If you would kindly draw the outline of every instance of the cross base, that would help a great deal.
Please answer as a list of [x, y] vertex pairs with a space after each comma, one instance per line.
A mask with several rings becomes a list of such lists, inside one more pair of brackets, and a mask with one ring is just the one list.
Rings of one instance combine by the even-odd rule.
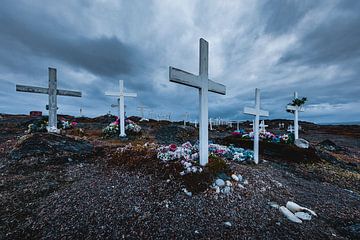
[[119, 138], [120, 141], [128, 141], [128, 139], [126, 135], [120, 135]]

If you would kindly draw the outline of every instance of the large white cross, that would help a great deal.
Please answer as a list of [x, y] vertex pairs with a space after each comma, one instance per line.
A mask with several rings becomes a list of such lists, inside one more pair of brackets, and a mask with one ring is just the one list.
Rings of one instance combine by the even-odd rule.
[[195, 75], [173, 67], [169, 67], [169, 81], [185, 85], [199, 89], [199, 95], [200, 109], [199, 113], [200, 143], [199, 150], [200, 160], [200, 164], [204, 166], [208, 163], [208, 91], [216, 93], [226, 95], [226, 88], [224, 85], [211, 81], [208, 76], [208, 42], [201, 38], [200, 41], [199, 71], [199, 75]]
[[[294, 111], [294, 138], [297, 139], [299, 138], [299, 133], [298, 116], [299, 112], [303, 112], [304, 111], [303, 107], [299, 106], [297, 106], [287, 105], [287, 110], [291, 110]], [[294, 92], [294, 99], [297, 99], [298, 97], [298, 93], [296, 92]]]
[[137, 94], [135, 93], [125, 93], [123, 80], [119, 80], [119, 92], [105, 92], [105, 95], [110, 96], [114, 96], [118, 97], [119, 112], [120, 128], [120, 132], [119, 137], [122, 138], [126, 137], [125, 128], [125, 112], [124, 107], [125, 109], [125, 105], [124, 103], [125, 97], [137, 97]]
[[260, 109], [260, 89], [256, 88], [255, 91], [255, 108], [251, 108], [245, 107], [244, 109], [244, 113], [246, 114], [253, 115], [255, 116], [254, 127], [253, 125], [254, 133], [254, 160], [257, 165], [259, 161], [259, 120], [260, 116], [264, 116], [268, 117], [269, 116], [269, 112]]
[[44, 94], [48, 94], [49, 96], [49, 105], [48, 103], [49, 117], [48, 126], [47, 128], [48, 132], [58, 132], [57, 125], [57, 95], [64, 96], [80, 97], [82, 96], [81, 92], [77, 91], [62, 90], [58, 89], [57, 88], [57, 75], [56, 68], [48, 68], [49, 74], [49, 87], [47, 88], [30, 86], [22, 85], [16, 85], [16, 91], [25, 92]]

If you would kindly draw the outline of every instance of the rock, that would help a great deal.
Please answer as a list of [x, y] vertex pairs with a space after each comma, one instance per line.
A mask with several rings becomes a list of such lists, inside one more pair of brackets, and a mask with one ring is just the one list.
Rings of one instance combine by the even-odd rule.
[[243, 175], [238, 174], [237, 176], [240, 182], [242, 182], [244, 180], [242, 176]]
[[191, 197], [192, 196], [192, 192], [189, 191], [185, 188], [183, 188], [184, 193], [188, 196]]
[[214, 188], [217, 194], [221, 193], [220, 192], [220, 187], [219, 186], [215, 186]]
[[77, 140], [68, 136], [60, 135], [53, 133], [35, 133], [27, 136], [21, 139], [11, 151], [9, 156], [14, 160], [18, 160], [30, 156], [42, 156], [46, 155], [53, 156], [57, 154], [61, 154], [61, 156], [65, 156], [74, 155], [83, 156], [91, 153], [93, 149], [93, 145], [88, 142], [81, 140]]
[[302, 220], [309, 221], [312, 219], [311, 215], [309, 213], [303, 212], [297, 212], [296, 211], [295, 216]]
[[307, 148], [305, 149], [309, 148], [309, 142], [307, 140], [299, 138], [300, 139], [296, 139], [294, 142], [295, 145], [300, 148]]
[[238, 182], [239, 180], [238, 176], [236, 174], [232, 174], [231, 176], [233, 180]]
[[290, 201], [288, 201], [286, 205], [286, 209], [287, 208], [294, 213], [303, 211], [307, 211], [308, 212], [314, 216], [317, 216], [315, 212], [307, 208], [305, 208], [299, 205], [294, 202]]
[[343, 148], [338, 146], [333, 142], [327, 139], [328, 140], [324, 140], [317, 145], [324, 149], [330, 151], [340, 151], [344, 150]]
[[282, 205], [279, 209], [280, 212], [289, 220], [296, 223], [302, 223], [301, 219], [300, 219], [293, 214], [290, 210], [283, 206]]
[[278, 209], [279, 209], [280, 206], [276, 203], [274, 202], [269, 202], [268, 204], [272, 207]]
[[241, 184], [239, 182], [238, 187], [244, 189], [246, 188]]
[[222, 193], [227, 194], [229, 194], [231, 192], [231, 188], [229, 186], [225, 186], [225, 187], [226, 188], [222, 189]]
[[224, 225], [227, 227], [232, 227], [232, 224], [231, 223], [227, 221], [228, 222], [224, 222]]
[[220, 187], [226, 186], [225, 185], [225, 184], [224, 180], [223, 180], [219, 178], [215, 181], [215, 183], [216, 185]]
[[226, 181], [226, 186], [227, 186], [231, 187], [232, 185], [231, 181], [227, 180]]

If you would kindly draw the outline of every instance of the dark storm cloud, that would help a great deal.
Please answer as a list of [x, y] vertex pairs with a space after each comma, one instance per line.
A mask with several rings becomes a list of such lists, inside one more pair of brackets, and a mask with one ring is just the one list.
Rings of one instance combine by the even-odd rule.
[[198, 72], [198, 38], [203, 37], [210, 41], [210, 78], [227, 85], [227, 96], [209, 94], [209, 114], [211, 118], [221, 117], [231, 119], [251, 119], [242, 113], [243, 106], [254, 106], [254, 87], [261, 87], [262, 108], [269, 110], [272, 118], [291, 118], [285, 111], [286, 104], [290, 102], [294, 91], [298, 91], [300, 96], [308, 96], [309, 111], [302, 114], [302, 119], [327, 122], [360, 119], [359, 111], [348, 111], [358, 104], [360, 65], [360, 1], [290, 1], [286, 0], [272, 1], [171, 1], [47, 1], [36, 0], [32, 1], [2, 1], [0, 9], [0, 77], [0, 112], [25, 113], [32, 109], [43, 109], [47, 97], [36, 96], [40, 103], [32, 103], [33, 94], [15, 93], [15, 83], [29, 83], [46, 87], [47, 67], [53, 66], [58, 69], [59, 87], [83, 91], [83, 98], [79, 99], [64, 97], [59, 100], [61, 112], [77, 114], [81, 105], [87, 115], [101, 115], [111, 110], [110, 104], [116, 102], [116, 98], [105, 96], [103, 92], [118, 90], [118, 79], [124, 79], [126, 91], [138, 93], [138, 98], [126, 99], [127, 111], [132, 114], [137, 114], [136, 107], [141, 104], [160, 114], [172, 112], [178, 119], [184, 112], [189, 112], [193, 121], [198, 115], [198, 90], [168, 82], [168, 66], [172, 65], [194, 73]]

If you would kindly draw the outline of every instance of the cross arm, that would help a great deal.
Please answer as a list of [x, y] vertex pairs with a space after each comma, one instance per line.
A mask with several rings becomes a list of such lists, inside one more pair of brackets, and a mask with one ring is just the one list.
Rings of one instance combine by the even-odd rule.
[[115, 96], [119, 97], [120, 95], [120, 93], [116, 92], [118, 93], [114, 92], [105, 92], [105, 95], [110, 96]]
[[[197, 76], [193, 74], [170, 66], [169, 69], [169, 78], [171, 82], [173, 82], [193, 87], [200, 89], [201, 87], [201, 83], [198, 77], [199, 76]], [[226, 94], [226, 87], [223, 85], [215, 82], [209, 79], [208, 82], [208, 91], [224, 95]]]
[[268, 117], [269, 116], [269, 112], [267, 111], [262, 110], [258, 110], [254, 108], [244, 107], [244, 113], [247, 114], [252, 115], [256, 115]]
[[290, 110], [297, 111], [295, 110], [302, 112], [304, 111], [304, 108], [302, 107], [297, 106], [287, 105], [286, 109], [289, 110]]
[[16, 85], [16, 91], [23, 92], [37, 93], [44, 94], [48, 94], [48, 88], [38, 87], [29, 86], [23, 85]]
[[124, 96], [127, 97], [137, 97], [137, 93], [124, 93]]
[[66, 96], [78, 97], [82, 97], [82, 93], [78, 91], [62, 90], [57, 90], [57, 95]]

